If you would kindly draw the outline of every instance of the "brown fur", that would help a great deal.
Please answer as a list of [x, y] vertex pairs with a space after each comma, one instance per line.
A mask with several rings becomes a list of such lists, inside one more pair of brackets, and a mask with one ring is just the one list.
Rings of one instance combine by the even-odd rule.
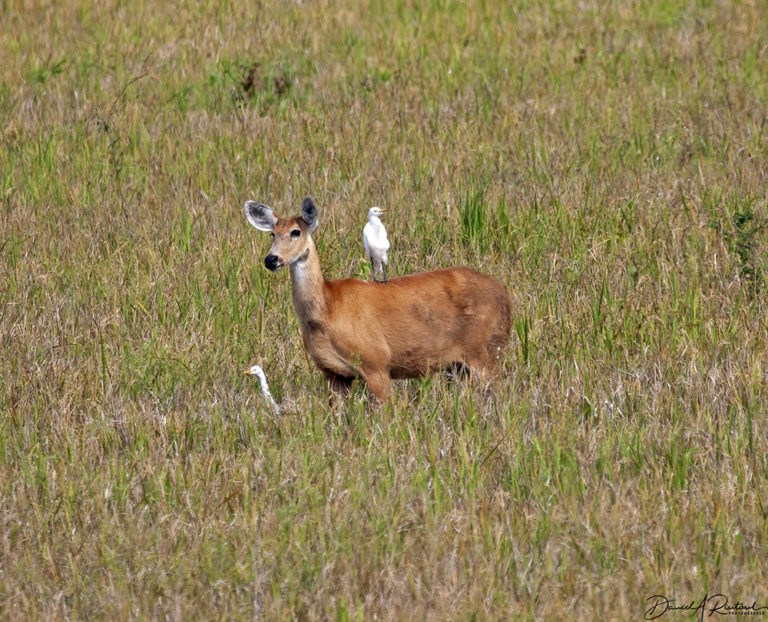
[[[385, 284], [349, 279], [326, 281], [322, 275], [318, 255], [310, 234], [316, 222], [316, 218], [309, 224], [301, 217], [275, 218], [273, 232], [276, 238], [269, 254], [277, 264], [273, 270], [288, 264], [291, 270], [293, 301], [299, 318], [303, 343], [312, 359], [323, 372], [333, 388], [346, 387], [355, 376], [363, 380], [371, 393], [381, 400], [386, 399], [390, 391], [390, 378], [420, 377], [436, 370], [460, 365], [485, 375], [498, 376], [500, 356], [509, 339], [511, 328], [511, 302], [506, 288], [498, 281], [468, 268], [449, 268], [391, 279]], [[301, 236], [290, 236], [297, 229], [301, 230]]]

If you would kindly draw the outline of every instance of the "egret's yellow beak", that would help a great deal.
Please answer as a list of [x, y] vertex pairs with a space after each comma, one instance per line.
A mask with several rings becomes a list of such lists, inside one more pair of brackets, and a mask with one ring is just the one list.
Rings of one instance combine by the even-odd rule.
[[247, 369], [242, 373], [245, 375], [251, 375], [251, 373], [250, 369], [251, 368]]

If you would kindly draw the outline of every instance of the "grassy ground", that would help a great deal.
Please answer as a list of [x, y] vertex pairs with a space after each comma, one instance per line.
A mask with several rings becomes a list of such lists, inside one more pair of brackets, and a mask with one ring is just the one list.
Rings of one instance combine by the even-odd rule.
[[[641, 619], [653, 593], [687, 603], [718, 591], [744, 603], [768, 605], [767, 276], [768, 14], [760, 1], [518, 2], [228, 3], [71, 2], [60, 8], [12, 1], [0, 2], [0, 596], [4, 619], [211, 619], [462, 620]], [[503, 385], [492, 402], [440, 377], [396, 384], [393, 400], [379, 409], [359, 390], [348, 404], [329, 405], [323, 379], [302, 351], [286, 273], [270, 274], [261, 265], [270, 241], [247, 225], [241, 206], [251, 197], [295, 214], [305, 193], [316, 198], [321, 220], [316, 238], [327, 277], [368, 276], [360, 235], [368, 206], [383, 205], [393, 246], [390, 276], [456, 264], [474, 266], [507, 282], [516, 308]], [[242, 369], [260, 362], [287, 412], [274, 418]]]

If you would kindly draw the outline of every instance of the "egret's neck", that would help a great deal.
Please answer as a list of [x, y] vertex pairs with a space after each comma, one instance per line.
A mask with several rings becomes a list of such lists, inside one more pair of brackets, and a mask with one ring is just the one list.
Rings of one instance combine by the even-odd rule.
[[303, 329], [312, 322], [319, 322], [324, 319], [326, 312], [326, 306], [324, 294], [324, 286], [325, 282], [321, 269], [318, 255], [311, 237], [308, 242], [307, 254], [305, 258], [290, 265], [293, 302]]

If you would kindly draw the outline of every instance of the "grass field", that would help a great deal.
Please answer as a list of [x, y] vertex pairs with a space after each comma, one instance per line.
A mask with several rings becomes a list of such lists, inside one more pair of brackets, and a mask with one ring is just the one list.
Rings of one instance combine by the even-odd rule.
[[[748, 605], [768, 606], [768, 314], [768, 12], [762, 2], [717, 0], [384, 2], [70, 2], [53, 10], [45, 3], [2, 0], [0, 8], [0, 610], [1, 619], [641, 620], [654, 593], [685, 603], [719, 592]], [[295, 214], [307, 193], [319, 204], [320, 224], [315, 237], [327, 278], [370, 277], [360, 234], [370, 205], [389, 207], [390, 275], [467, 264], [506, 282], [514, 302], [514, 318], [503, 383], [489, 402], [467, 385], [440, 377], [393, 384], [394, 398], [378, 407], [360, 387], [348, 402], [330, 404], [324, 380], [302, 349], [286, 271], [271, 275], [262, 263], [271, 241], [245, 222], [244, 200], [262, 200], [282, 215]], [[261, 363], [285, 412], [274, 417], [243, 368]], [[668, 610], [662, 621], [689, 620], [689, 613]]]

